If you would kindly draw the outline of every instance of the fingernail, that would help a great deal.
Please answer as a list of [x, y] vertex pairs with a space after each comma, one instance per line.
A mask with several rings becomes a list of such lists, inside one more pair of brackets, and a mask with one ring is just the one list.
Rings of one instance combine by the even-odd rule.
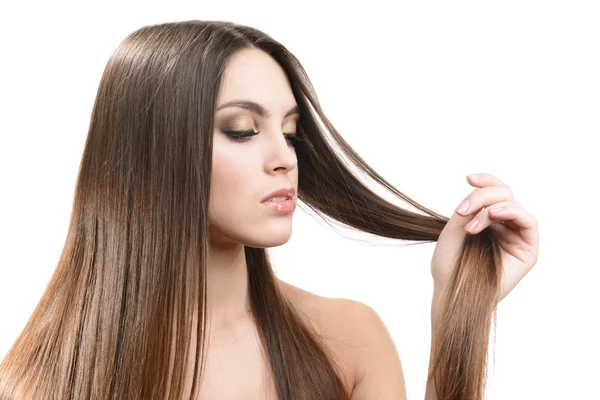
[[464, 228], [470, 231], [474, 230], [479, 224], [479, 218], [474, 218], [473, 220], [469, 222], [470, 223]]
[[482, 178], [481, 174], [472, 174], [467, 176], [469, 177], [473, 180], [478, 180]]
[[459, 206], [457, 210], [457, 211], [461, 213], [465, 213], [468, 209], [470, 205], [470, 201], [467, 199], [465, 199]]

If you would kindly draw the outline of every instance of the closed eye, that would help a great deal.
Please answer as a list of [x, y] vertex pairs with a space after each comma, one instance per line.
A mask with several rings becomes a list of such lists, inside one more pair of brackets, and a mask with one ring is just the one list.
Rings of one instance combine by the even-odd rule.
[[[247, 130], [222, 130], [223, 133], [234, 140], [240, 142], [245, 142], [249, 141], [251, 136], [257, 135], [261, 131]], [[295, 133], [284, 133], [286, 140], [290, 141], [294, 145], [300, 142], [305, 142], [305, 139], [299, 135]]]

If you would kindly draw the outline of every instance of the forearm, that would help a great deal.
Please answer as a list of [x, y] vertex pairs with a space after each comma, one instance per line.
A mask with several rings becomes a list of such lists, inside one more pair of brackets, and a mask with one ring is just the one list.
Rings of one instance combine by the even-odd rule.
[[[434, 307], [437, 303], [440, 297], [439, 291], [434, 291], [431, 308], [431, 330], [432, 334], [431, 336], [433, 340], [433, 332], [434, 324], [438, 316], [435, 313]], [[425, 396], [425, 400], [438, 400], [434, 386], [433, 381], [428, 382], [426, 388]], [[428, 373], [426, 379], [428, 378], [433, 366], [433, 360], [431, 356], [431, 349], [430, 351], [430, 360], [429, 364]]]
[[[433, 385], [433, 381], [429, 381], [426, 387], [425, 398], [425, 400], [438, 400], [435, 389]], [[432, 366], [432, 360], [430, 356], [430, 361], [427, 378], [429, 375], [430, 370], [431, 372]]]

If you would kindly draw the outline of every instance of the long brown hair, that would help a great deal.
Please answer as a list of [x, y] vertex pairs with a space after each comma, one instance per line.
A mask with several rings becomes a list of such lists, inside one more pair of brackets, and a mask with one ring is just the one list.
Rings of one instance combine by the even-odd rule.
[[[356, 229], [385, 237], [423, 242], [436, 241], [449, 219], [420, 205], [396, 189], [362, 160], [327, 120], [310, 81], [299, 61], [281, 44], [258, 29], [223, 21], [186, 21], [145, 26], [128, 35], [110, 57], [99, 84], [77, 180], [74, 201], [67, 237], [56, 270], [32, 315], [0, 366], [0, 398], [5, 399], [170, 399], [193, 398], [201, 384], [205, 351], [208, 238], [208, 202], [210, 186], [214, 108], [226, 63], [239, 49], [254, 48], [268, 52], [284, 69], [301, 112], [297, 131], [306, 141], [296, 144], [298, 167], [298, 200], [323, 218], [332, 218]], [[465, 238], [450, 282], [440, 303], [442, 318], [432, 334], [432, 366], [427, 381], [434, 378], [439, 399], [482, 399], [491, 315], [495, 316], [501, 271], [496, 238], [490, 229]], [[341, 400], [350, 398], [340, 378], [340, 367], [319, 336], [279, 290], [266, 250], [245, 246], [252, 311], [279, 399]], [[349, 166], [357, 168], [399, 198], [419, 209], [423, 214], [408, 211], [384, 200], [361, 182]], [[183, 386], [189, 370], [195, 376], [191, 388]], [[191, 359], [194, 363], [173, 362]]]

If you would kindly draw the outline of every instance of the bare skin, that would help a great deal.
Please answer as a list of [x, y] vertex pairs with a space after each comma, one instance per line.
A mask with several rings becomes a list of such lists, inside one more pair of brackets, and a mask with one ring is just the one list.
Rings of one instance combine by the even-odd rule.
[[[207, 265], [207, 339], [204, 372], [200, 388], [200, 399], [275, 399], [275, 388], [250, 310], [247, 267], [243, 246], [269, 248], [284, 245], [291, 238], [293, 213], [276, 212], [260, 202], [278, 188], [294, 188], [296, 194], [291, 196], [296, 202], [298, 189], [298, 162], [295, 148], [288, 135], [297, 135], [298, 107], [285, 72], [268, 54], [256, 49], [242, 49], [228, 62], [216, 102], [209, 207], [210, 256]], [[385, 326], [373, 309], [362, 303], [350, 299], [322, 297], [278, 280], [281, 291], [300, 313], [306, 324], [321, 335], [336, 364], [343, 369], [340, 377], [354, 400], [379, 399], [399, 399], [405, 388], [402, 370], [395, 346]], [[255, 132], [242, 142], [229, 136], [230, 131]], [[190, 393], [192, 377], [187, 375], [185, 393]], [[367, 371], [379, 380], [364, 379]], [[251, 101], [254, 105], [240, 105], [239, 101]], [[192, 344], [199, 340], [192, 336]]]
[[[231, 59], [224, 73], [216, 108], [209, 207], [211, 258], [207, 266], [208, 297], [207, 308], [211, 326], [204, 378], [201, 387], [201, 399], [275, 399], [275, 390], [249, 308], [247, 265], [244, 254], [244, 245], [260, 248], [276, 247], [286, 243], [292, 235], [292, 213], [276, 213], [261, 204], [262, 199], [276, 189], [293, 187], [298, 193], [298, 164], [294, 146], [288, 142], [288, 135], [295, 135], [299, 116], [296, 102], [285, 72], [268, 54], [256, 49], [244, 49]], [[396, 347], [384, 323], [374, 310], [365, 304], [353, 300], [324, 298], [278, 280], [282, 291], [322, 336], [338, 364], [344, 366], [342, 378], [353, 400], [398, 400], [407, 398], [402, 367]], [[488, 226], [498, 231], [502, 244], [505, 278], [502, 283], [503, 298], [531, 268], [537, 259], [537, 221], [515, 201], [509, 188], [498, 179], [488, 174], [483, 174], [478, 181], [471, 177], [471, 185], [478, 187], [469, 197], [473, 205], [470, 210], [456, 212], [440, 235], [432, 262], [432, 274], [434, 278], [434, 301], [444, 287], [455, 262], [451, 256], [456, 253], [465, 236], [465, 224], [477, 214], [480, 226], [466, 230], [473, 234]], [[232, 131], [253, 133], [243, 141], [237, 141], [227, 134]], [[426, 399], [435, 397], [429, 387]], [[499, 206], [506, 206], [504, 212], [499, 211]]]
[[[211, 256], [207, 266], [208, 297], [207, 308], [210, 337], [206, 347], [206, 362], [201, 389], [201, 399], [275, 399], [275, 389], [250, 310], [247, 267], [243, 246], [266, 248], [280, 246], [291, 238], [293, 213], [277, 213], [260, 203], [263, 198], [278, 188], [292, 188], [298, 191], [298, 167], [295, 149], [285, 135], [296, 134], [298, 115], [294, 110], [297, 104], [284, 71], [268, 54], [256, 49], [244, 49], [237, 53], [227, 65], [216, 104], [210, 196], [209, 201], [209, 228]], [[333, 336], [341, 326], [335, 321], [332, 310], [342, 302], [337, 299], [326, 299], [278, 280], [282, 293], [307, 317], [307, 322], [328, 336]], [[239, 131], [251, 130], [257, 133], [244, 143], [227, 136], [226, 131]], [[264, 108], [263, 112], [230, 103], [238, 100], [248, 100], [256, 102]], [[343, 358], [345, 354], [338, 344], [330, 343], [334, 352]], [[350, 388], [353, 384], [352, 375], [348, 372], [345, 381]]]
[[[200, 398], [209, 400], [224, 399], [236, 399], [255, 400], [276, 399], [276, 392], [273, 380], [261, 351], [261, 345], [256, 328], [251, 318], [243, 318], [235, 325], [212, 333], [212, 343], [208, 346], [206, 367], [200, 394]], [[345, 313], [339, 311], [351, 300], [322, 297], [282, 281], [278, 280], [281, 290], [294, 305], [311, 317], [306, 321], [324, 335], [326, 344], [332, 350], [340, 364], [344, 366], [342, 379], [349, 393], [353, 390], [356, 379], [356, 352], [352, 350], [354, 341], [350, 336], [353, 331], [348, 325], [348, 318], [341, 318]]]

